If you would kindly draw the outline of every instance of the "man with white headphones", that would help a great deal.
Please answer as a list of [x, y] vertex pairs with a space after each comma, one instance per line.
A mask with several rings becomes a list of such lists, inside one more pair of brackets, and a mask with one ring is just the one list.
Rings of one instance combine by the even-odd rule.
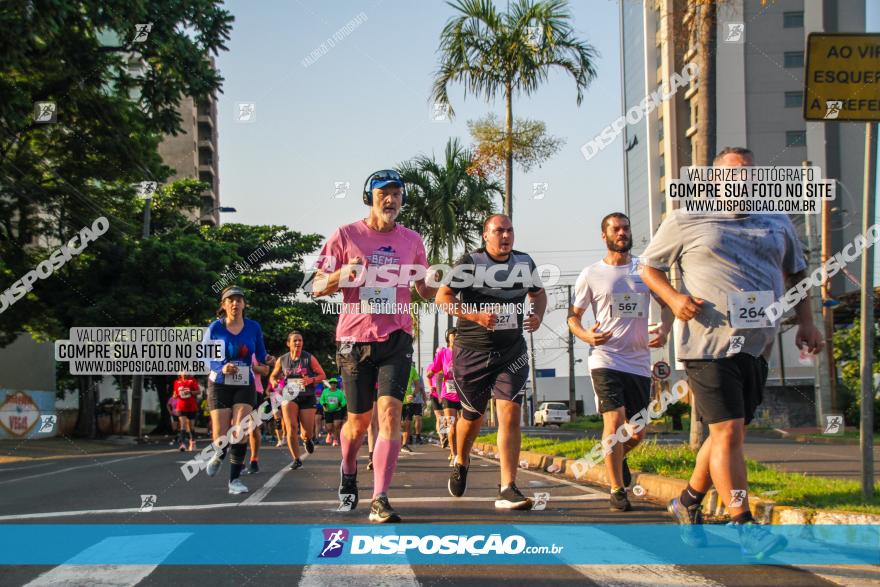
[[369, 521], [399, 523], [400, 517], [388, 502], [387, 493], [401, 447], [400, 426], [402, 403], [409, 378], [411, 358], [413, 353], [412, 319], [409, 310], [411, 280], [422, 298], [433, 299], [437, 289], [426, 285], [424, 277], [428, 264], [422, 237], [417, 233], [394, 222], [406, 200], [405, 184], [396, 170], [381, 170], [370, 175], [364, 185], [363, 201], [370, 209], [368, 218], [341, 227], [330, 237], [320, 253], [314, 288], [315, 296], [331, 295], [341, 290], [343, 295], [343, 311], [337, 323], [337, 364], [343, 379], [348, 415], [341, 434], [342, 457], [339, 492], [340, 510], [353, 510], [358, 503], [357, 474], [357, 454], [370, 425], [374, 401], [379, 415], [379, 435], [373, 451], [374, 491]]

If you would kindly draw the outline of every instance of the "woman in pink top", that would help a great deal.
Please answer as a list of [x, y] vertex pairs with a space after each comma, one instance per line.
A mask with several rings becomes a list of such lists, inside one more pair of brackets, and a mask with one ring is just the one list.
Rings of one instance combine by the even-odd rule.
[[[439, 388], [442, 383], [442, 376], [438, 373], [431, 377], [427, 377], [430, 388], [430, 400], [435, 419], [435, 430], [437, 431], [440, 442], [441, 448], [448, 448], [448, 438], [445, 432], [441, 433], [441, 421], [443, 414], [443, 409], [441, 399], [439, 393]], [[441, 352], [442, 349], [438, 349], [437, 354]]]
[[432, 363], [427, 367], [426, 375], [430, 378], [436, 374], [442, 375], [442, 384], [440, 388], [440, 395], [443, 411], [442, 416], [446, 426], [440, 426], [440, 431], [448, 434], [450, 453], [450, 467], [454, 461], [456, 447], [455, 440], [455, 425], [461, 409], [461, 404], [459, 399], [458, 390], [455, 384], [452, 371], [453, 355], [452, 351], [457, 331], [454, 327], [446, 332], [447, 347], [439, 349]]

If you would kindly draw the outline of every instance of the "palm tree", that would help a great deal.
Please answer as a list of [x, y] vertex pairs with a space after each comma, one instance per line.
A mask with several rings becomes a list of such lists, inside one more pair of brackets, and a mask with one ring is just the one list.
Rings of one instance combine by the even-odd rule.
[[[443, 160], [439, 162], [432, 156], [421, 155], [400, 165], [399, 170], [407, 186], [407, 204], [402, 210], [399, 222], [421, 234], [425, 240], [427, 257], [431, 263], [445, 262], [450, 265], [455, 261], [454, 252], [458, 249], [465, 251], [473, 248], [479, 243], [484, 219], [495, 211], [493, 198], [503, 192], [497, 181], [470, 175], [467, 171], [473, 161], [473, 153], [461, 145], [458, 139], [450, 139], [446, 145]], [[435, 314], [434, 337], [434, 349], [439, 345], [439, 325]]]
[[432, 93], [433, 101], [448, 108], [449, 117], [455, 116], [449, 101], [448, 87], [451, 82], [463, 82], [466, 92], [483, 96], [488, 102], [502, 92], [506, 107], [506, 131], [508, 143], [506, 151], [504, 213], [512, 217], [513, 129], [512, 99], [515, 93], [530, 95], [546, 80], [552, 68], [558, 68], [571, 74], [576, 84], [577, 104], [581, 104], [584, 91], [596, 74], [594, 63], [597, 55], [593, 47], [575, 38], [566, 0], [518, 0], [505, 12], [499, 13], [490, 0], [459, 0], [449, 3], [459, 14], [449, 19], [440, 37], [441, 64], [435, 75]]

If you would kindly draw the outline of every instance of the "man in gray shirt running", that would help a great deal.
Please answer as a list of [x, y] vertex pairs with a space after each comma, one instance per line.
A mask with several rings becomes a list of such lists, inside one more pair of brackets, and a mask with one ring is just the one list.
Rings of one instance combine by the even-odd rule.
[[[743, 450], [745, 430], [761, 401], [768, 370], [767, 361], [778, 329], [765, 317], [765, 308], [782, 295], [785, 283], [792, 285], [804, 277], [806, 266], [794, 228], [786, 215], [718, 214], [692, 215], [676, 209], [662, 223], [640, 260], [640, 272], [646, 285], [670, 307], [680, 323], [676, 344], [678, 359], [684, 363], [700, 420], [709, 425], [709, 436], [700, 449], [688, 487], [669, 504], [669, 510], [683, 527], [682, 537], [690, 546], [704, 546], [706, 539], [701, 527], [701, 502], [713, 484], [740, 532], [742, 553], [761, 559], [786, 547], [786, 540], [755, 524], [748, 506], [748, 482]], [[799, 326], [795, 343], [815, 353], [823, 347], [821, 335], [814, 325], [808, 300], [803, 300], [794, 308]], [[726, 148], [715, 158], [714, 167], [754, 166], [754, 155], [745, 148]], [[681, 292], [672, 287], [664, 272], [676, 264], [682, 279]]]

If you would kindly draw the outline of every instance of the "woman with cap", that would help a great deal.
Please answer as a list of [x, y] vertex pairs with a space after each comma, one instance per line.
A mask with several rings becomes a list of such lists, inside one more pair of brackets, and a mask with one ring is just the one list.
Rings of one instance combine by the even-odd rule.
[[449, 439], [450, 455], [450, 466], [454, 461], [456, 448], [455, 435], [455, 423], [462, 409], [452, 371], [453, 363], [453, 355], [452, 351], [457, 333], [457, 328], [451, 328], [446, 332], [447, 347], [439, 349], [432, 363], [427, 367], [426, 374], [429, 378], [436, 374], [441, 374], [443, 378], [440, 390], [445, 426], [441, 426], [441, 431], [445, 429]]
[[320, 402], [323, 407], [325, 416], [325, 420], [329, 429], [329, 434], [332, 439], [332, 446], [339, 446], [340, 433], [342, 426], [347, 417], [347, 412], [345, 396], [343, 392], [338, 389], [338, 380], [334, 377], [328, 381], [328, 388], [325, 388], [320, 398]]
[[283, 380], [282, 402], [281, 408], [287, 431], [287, 444], [293, 460], [290, 468], [295, 470], [303, 466], [299, 455], [299, 444], [298, 431], [302, 436], [306, 451], [310, 454], [314, 452], [314, 443], [312, 437], [314, 431], [315, 397], [315, 383], [323, 380], [326, 376], [320, 364], [314, 356], [303, 350], [303, 338], [301, 332], [293, 331], [288, 334], [287, 341], [289, 352], [279, 357], [270, 377], [270, 386], [273, 387]]
[[[207, 396], [211, 417], [215, 451], [214, 457], [208, 462], [206, 471], [209, 476], [214, 476], [220, 468], [228, 450], [230, 458], [229, 494], [247, 493], [248, 489], [239, 479], [244, 463], [249, 432], [246, 424], [239, 426], [253, 410], [256, 397], [254, 370], [265, 371], [267, 358], [262, 328], [258, 322], [243, 317], [246, 306], [244, 291], [240, 287], [230, 286], [222, 291], [218, 318], [208, 326], [207, 339], [221, 342], [225, 350], [224, 359], [210, 362], [210, 371], [208, 379]], [[256, 356], [257, 366], [252, 368], [252, 358]]]

